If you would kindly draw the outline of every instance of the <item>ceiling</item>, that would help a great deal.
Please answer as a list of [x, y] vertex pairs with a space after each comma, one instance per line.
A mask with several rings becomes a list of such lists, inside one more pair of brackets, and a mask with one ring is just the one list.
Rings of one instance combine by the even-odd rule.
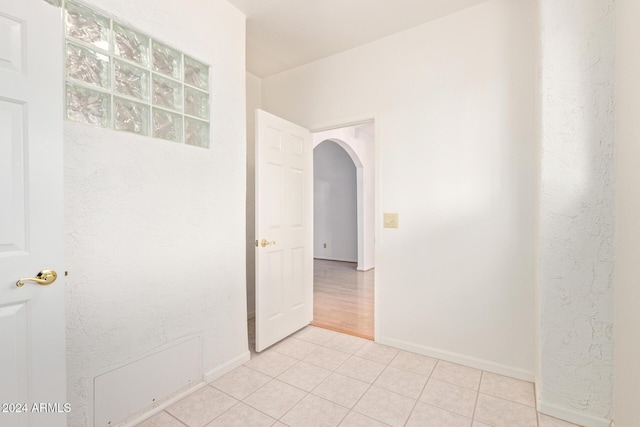
[[367, 43], [455, 12], [482, 2], [486, 0], [228, 0], [247, 15], [247, 70], [259, 77], [266, 77]]

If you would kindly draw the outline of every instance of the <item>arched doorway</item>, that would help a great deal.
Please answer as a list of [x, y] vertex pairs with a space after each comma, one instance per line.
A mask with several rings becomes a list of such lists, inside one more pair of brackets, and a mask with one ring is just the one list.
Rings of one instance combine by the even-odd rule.
[[351, 157], [339, 144], [332, 140], [325, 140], [315, 147], [313, 156], [314, 168], [314, 257], [318, 259], [358, 263], [359, 259], [358, 234], [358, 195], [357, 170], [356, 165]]
[[[313, 325], [331, 329], [373, 340], [374, 273], [373, 269], [374, 199], [374, 149], [373, 134], [365, 135], [361, 133], [362, 125], [314, 133], [314, 318]], [[365, 128], [373, 130], [372, 123]]]

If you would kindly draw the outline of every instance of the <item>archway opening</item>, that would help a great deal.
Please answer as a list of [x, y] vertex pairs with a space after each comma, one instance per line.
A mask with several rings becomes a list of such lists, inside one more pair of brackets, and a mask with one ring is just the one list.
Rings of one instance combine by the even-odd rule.
[[372, 123], [314, 133], [314, 316], [313, 325], [369, 339], [374, 337], [374, 217], [375, 177], [374, 173], [375, 153]]

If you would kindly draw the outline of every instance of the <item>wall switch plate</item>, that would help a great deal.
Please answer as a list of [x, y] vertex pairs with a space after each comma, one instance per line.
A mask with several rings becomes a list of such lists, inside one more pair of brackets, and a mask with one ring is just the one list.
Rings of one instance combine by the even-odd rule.
[[398, 228], [398, 214], [396, 213], [384, 213], [384, 220], [383, 218], [384, 223], [384, 225], [383, 223], [384, 228]]

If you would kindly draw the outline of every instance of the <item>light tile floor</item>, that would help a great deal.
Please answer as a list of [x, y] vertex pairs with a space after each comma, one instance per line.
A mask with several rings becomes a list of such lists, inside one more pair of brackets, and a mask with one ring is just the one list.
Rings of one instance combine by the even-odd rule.
[[[371, 341], [315, 327], [309, 326], [260, 354], [253, 353], [250, 361], [172, 405], [162, 412], [141, 423], [140, 427], [265, 426], [288, 426], [293, 427], [338, 426], [497, 427], [573, 427], [577, 426], [535, 412], [534, 384], [376, 344]], [[250, 332], [250, 344], [254, 345], [254, 336]]]

